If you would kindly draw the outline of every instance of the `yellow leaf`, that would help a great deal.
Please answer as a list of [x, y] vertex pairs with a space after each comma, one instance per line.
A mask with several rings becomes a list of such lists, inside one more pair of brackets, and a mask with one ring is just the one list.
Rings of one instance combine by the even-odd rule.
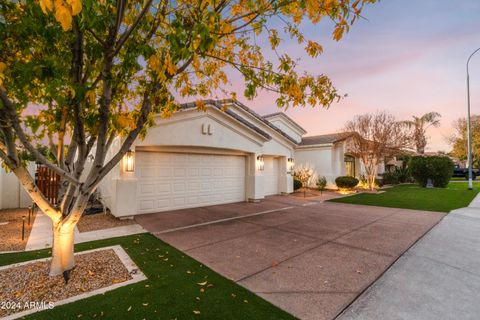
[[203, 286], [207, 284], [207, 281], [199, 283], [196, 284]]
[[67, 30], [71, 29], [72, 23], [72, 16], [69, 9], [66, 7], [62, 5], [58, 5], [56, 8], [56, 12], [55, 16], [56, 20], [60, 23], [64, 31], [69, 31]]
[[7, 67], [5, 63], [1, 62], [0, 63], [0, 73], [3, 73], [6, 68]]
[[148, 306], [148, 303], [142, 303], [143, 306]]
[[200, 315], [200, 311], [198, 310], [193, 310], [193, 313], [198, 315], [199, 313]]
[[51, 0], [40, 0], [40, 6], [44, 14], [47, 14], [48, 12], [49, 11], [53, 11], [53, 1]]
[[160, 68], [160, 63], [159, 59], [156, 55], [152, 55], [149, 59], [148, 64], [151, 69], [157, 73]]
[[82, 4], [81, 0], [67, 0], [67, 1], [70, 5], [72, 9], [72, 16], [74, 16], [81, 12], [82, 8]]
[[130, 307], [126, 310], [129, 311], [132, 309], [132, 306], [128, 306]]
[[86, 95], [87, 98], [89, 103], [93, 105], [95, 104], [96, 100], [96, 96], [94, 91], [92, 90], [91, 90], [87, 92]]

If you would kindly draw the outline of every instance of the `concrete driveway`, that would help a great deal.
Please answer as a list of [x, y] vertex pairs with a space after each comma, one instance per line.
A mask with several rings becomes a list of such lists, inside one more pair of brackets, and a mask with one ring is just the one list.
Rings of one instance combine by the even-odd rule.
[[355, 205], [306, 200], [290, 196], [272, 196], [259, 203], [239, 203], [143, 215], [135, 218], [142, 226], [161, 239], [283, 309], [302, 319], [333, 319], [384, 272], [393, 262], [425, 233], [442, 219], [443, 214], [423, 211]]

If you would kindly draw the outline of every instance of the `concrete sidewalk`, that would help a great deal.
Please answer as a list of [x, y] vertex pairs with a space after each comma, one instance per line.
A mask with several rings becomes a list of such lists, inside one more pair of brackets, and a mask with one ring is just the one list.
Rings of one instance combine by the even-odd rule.
[[453, 211], [398, 260], [395, 264], [339, 316], [336, 320], [361, 319], [401, 319], [412, 320], [420, 319], [424, 320], [435, 319], [480, 319], [480, 193], [472, 202], [469, 207]]
[[[25, 251], [37, 250], [52, 247], [53, 235], [52, 224], [49, 217], [39, 210], [37, 214], [26, 246]], [[137, 224], [130, 225], [80, 233], [76, 227], [75, 230], [75, 243], [80, 243], [111, 238], [147, 232], [143, 227]]]

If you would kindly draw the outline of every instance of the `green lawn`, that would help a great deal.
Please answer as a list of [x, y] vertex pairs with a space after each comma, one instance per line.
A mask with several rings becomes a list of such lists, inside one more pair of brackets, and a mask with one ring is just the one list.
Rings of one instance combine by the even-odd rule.
[[385, 189], [385, 193], [373, 194], [360, 194], [352, 196], [330, 200], [336, 202], [366, 205], [400, 208], [434, 211], [445, 212], [460, 208], [465, 207], [470, 203], [480, 190], [480, 182], [474, 182], [474, 191], [467, 190], [467, 182], [451, 182], [446, 189], [437, 188], [433, 189], [422, 188], [416, 185], [411, 184], [405, 185], [401, 185]]
[[[95, 296], [66, 305], [31, 315], [28, 319], [89, 319], [93, 318], [110, 319], [260, 319], [294, 319], [294, 317], [272, 305], [256, 295], [214, 272], [196, 261], [151, 235], [145, 234], [115, 238], [76, 245], [76, 251], [80, 251], [120, 244], [149, 279], [108, 292], [104, 295]], [[0, 255], [0, 265], [4, 265], [49, 256], [49, 249], [31, 252], [17, 253]], [[205, 287], [204, 293], [199, 290], [203, 287], [198, 284], [206, 281], [214, 286]], [[195, 315], [194, 310], [201, 312]]]

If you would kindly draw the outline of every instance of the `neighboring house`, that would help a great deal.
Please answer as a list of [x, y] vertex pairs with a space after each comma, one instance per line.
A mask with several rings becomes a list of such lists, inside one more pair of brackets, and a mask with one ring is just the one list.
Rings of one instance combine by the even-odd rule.
[[[237, 101], [227, 100], [206, 100], [205, 111], [199, 111], [194, 103], [186, 103], [170, 118], [154, 117], [155, 125], [149, 129], [144, 139], [137, 139], [128, 155], [104, 178], [99, 187], [102, 200], [115, 216], [121, 217], [156, 212], [243, 201], [258, 201], [269, 195], [293, 192], [292, 166], [307, 164], [313, 168], [318, 176], [325, 176], [332, 188], [336, 177], [344, 175], [359, 176], [362, 170], [359, 160], [349, 155], [346, 148], [349, 135], [343, 133], [305, 137], [306, 131], [298, 124], [282, 112], [261, 116]], [[107, 159], [120, 148], [121, 140], [117, 139], [113, 144]]]

